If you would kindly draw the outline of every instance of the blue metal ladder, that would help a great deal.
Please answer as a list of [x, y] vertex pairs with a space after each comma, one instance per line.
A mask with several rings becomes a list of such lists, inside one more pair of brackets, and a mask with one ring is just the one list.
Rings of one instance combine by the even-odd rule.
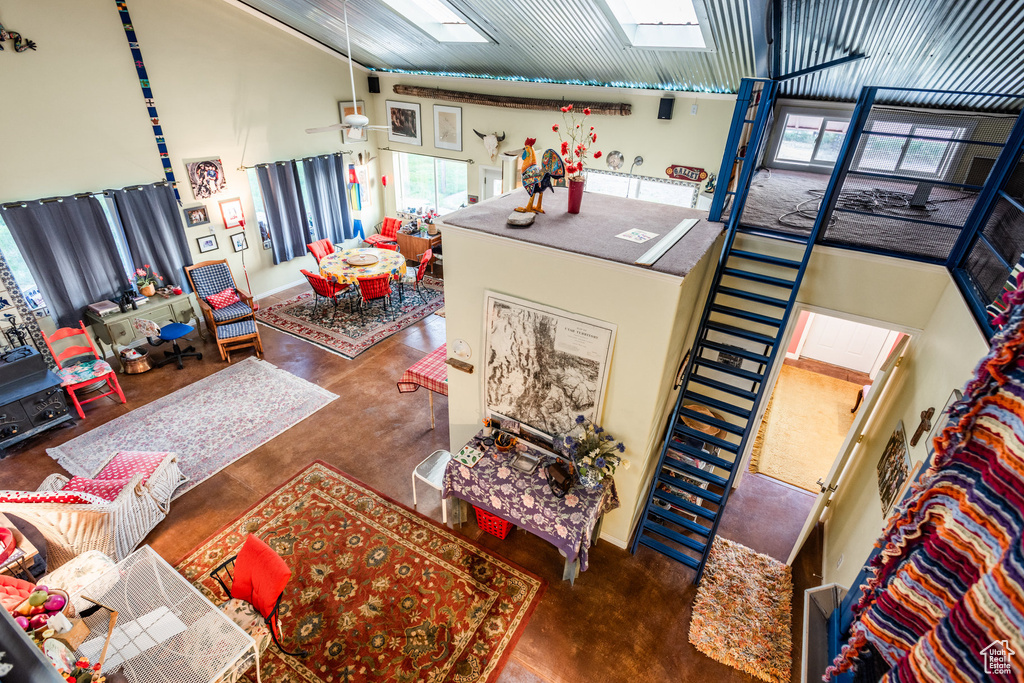
[[[660, 456], [631, 547], [633, 554], [643, 544], [696, 570], [695, 584], [700, 580], [749, 439], [757, 434], [759, 410], [772, 368], [779, 354], [788, 321], [817, 236], [831, 214], [870, 103], [861, 97], [810, 236], [803, 237], [742, 226], [741, 220], [749, 184], [765, 142], [777, 83], [746, 78], [741, 86], [711, 216], [719, 217], [726, 197], [732, 196], [726, 238], [674, 409], [668, 421]], [[739, 162], [741, 168], [735, 191], [729, 189], [728, 177]], [[702, 425], [717, 428], [717, 434], [711, 436], [698, 428]], [[711, 416], [694, 408], [699, 406], [714, 412]]]

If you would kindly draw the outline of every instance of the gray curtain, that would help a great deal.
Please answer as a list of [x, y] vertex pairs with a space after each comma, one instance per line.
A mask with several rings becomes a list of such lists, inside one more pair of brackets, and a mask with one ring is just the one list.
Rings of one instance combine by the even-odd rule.
[[300, 187], [297, 164], [293, 161], [258, 166], [256, 170], [265, 207], [270, 231], [274, 263], [278, 264], [306, 254], [306, 245], [311, 241], [305, 208]]
[[3, 217], [36, 282], [43, 294], [59, 326], [77, 326], [87, 305], [113, 296], [129, 285], [110, 226], [98, 199], [92, 195], [79, 198], [65, 196], [61, 201], [33, 202], [3, 209]]
[[164, 277], [162, 285], [177, 284], [188, 291], [188, 283], [183, 268], [193, 264], [173, 189], [166, 183], [158, 183], [137, 188], [107, 191], [114, 198], [134, 269], [149, 263], [155, 272]]
[[354, 236], [348, 204], [345, 180], [347, 172], [342, 154], [333, 154], [325, 157], [303, 158], [304, 171], [312, 205], [310, 209], [313, 215], [318, 239], [328, 239], [333, 243], [339, 243]]

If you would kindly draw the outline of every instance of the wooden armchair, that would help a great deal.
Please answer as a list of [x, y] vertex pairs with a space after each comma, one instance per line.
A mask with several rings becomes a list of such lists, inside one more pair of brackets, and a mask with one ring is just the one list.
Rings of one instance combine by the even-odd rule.
[[[208, 328], [212, 332], [222, 359], [230, 362], [230, 351], [245, 346], [254, 346], [259, 357], [262, 353], [262, 343], [256, 326], [254, 313], [259, 306], [250, 295], [237, 287], [225, 259], [203, 262], [184, 268], [186, 275], [196, 294]], [[232, 291], [238, 300], [224, 305], [219, 305], [219, 295], [223, 295], [227, 289], [228, 296]]]

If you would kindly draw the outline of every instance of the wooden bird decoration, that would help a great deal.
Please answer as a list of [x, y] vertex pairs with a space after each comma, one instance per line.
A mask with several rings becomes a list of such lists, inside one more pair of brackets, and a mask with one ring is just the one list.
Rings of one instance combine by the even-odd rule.
[[0, 51], [4, 50], [2, 43], [8, 40], [12, 40], [14, 44], [14, 48], [15, 52], [23, 52], [30, 49], [36, 51], [36, 44], [31, 40], [23, 40], [21, 35], [16, 32], [6, 30], [0, 23]]
[[530, 201], [523, 207], [514, 208], [516, 212], [544, 213], [542, 208], [543, 198], [543, 190], [549, 189], [554, 192], [553, 181], [563, 178], [565, 174], [565, 168], [562, 158], [554, 149], [547, 149], [543, 154], [541, 163], [538, 164], [533, 146], [536, 142], [536, 138], [527, 138], [521, 157], [523, 161], [522, 178], [522, 183], [530, 197]]

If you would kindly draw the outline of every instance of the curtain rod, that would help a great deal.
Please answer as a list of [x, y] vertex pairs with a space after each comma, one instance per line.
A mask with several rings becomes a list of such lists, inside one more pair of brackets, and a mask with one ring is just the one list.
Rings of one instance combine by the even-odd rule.
[[282, 165], [302, 160], [308, 158], [316, 158], [321, 157], [325, 158], [333, 156], [350, 155], [354, 154], [352, 150], [342, 150], [338, 152], [292, 159], [272, 162], [261, 163], [250, 166], [240, 165], [237, 170], [244, 171], [255, 168], [273, 165]]
[[[75, 199], [83, 199], [95, 196], [111, 196], [111, 192], [135, 190], [140, 190], [151, 185], [154, 186], [167, 186], [165, 185], [177, 186], [177, 182], [173, 183], [169, 183], [165, 180], [161, 180], [153, 183], [136, 185], [124, 187], [119, 190], [109, 190], [79, 193], [70, 196]], [[0, 205], [0, 208], [6, 209], [26, 206], [30, 203], [38, 202], [42, 204], [60, 202], [66, 198], [57, 196], [38, 199], [11, 202]]]
[[476, 162], [472, 159], [458, 159], [429, 154], [424, 154], [417, 152], [406, 152], [403, 150], [395, 150], [389, 147], [379, 147], [379, 151], [394, 151], [402, 153], [415, 154], [421, 156], [425, 156], [445, 160], [461, 162], [469, 164], [475, 164]]

